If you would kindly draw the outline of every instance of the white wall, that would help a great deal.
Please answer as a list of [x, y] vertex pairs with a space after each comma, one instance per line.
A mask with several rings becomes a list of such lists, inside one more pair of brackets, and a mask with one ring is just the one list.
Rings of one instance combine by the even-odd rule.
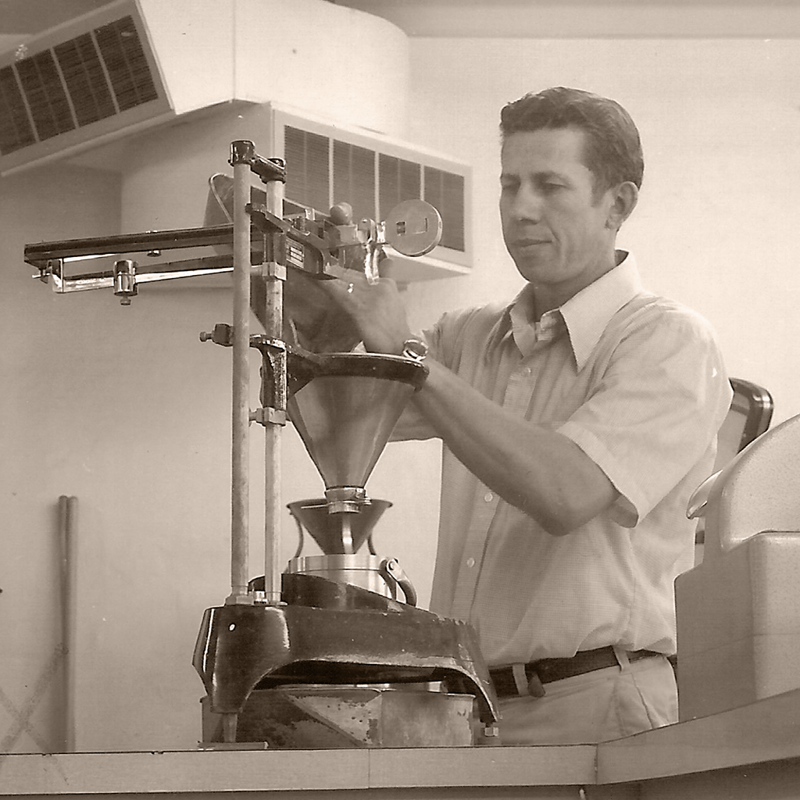
[[[157, 181], [143, 182], [137, 213], [121, 210], [123, 175], [56, 166], [0, 180], [0, 453], [0, 520], [0, 627], [4, 640], [0, 671], [0, 743], [14, 751], [58, 749], [62, 708], [54, 653], [60, 642], [55, 506], [59, 494], [78, 496], [80, 545], [77, 716], [79, 749], [161, 749], [193, 747], [199, 735], [200, 683], [189, 662], [202, 610], [223, 600], [228, 591], [229, 482], [229, 352], [197, 340], [198, 332], [229, 318], [230, 297], [222, 290], [178, 288], [144, 289], [130, 308], [121, 308], [109, 292], [57, 297], [29, 278], [21, 257], [24, 243], [117, 232], [122, 218], [144, 224], [148, 204], [160, 196]], [[778, 419], [800, 412], [800, 393], [786, 359], [797, 333], [794, 227], [800, 118], [793, 78], [798, 72], [800, 50], [794, 41], [601, 40], [586, 41], [413, 39], [409, 139], [474, 163], [476, 266], [472, 276], [416, 285], [407, 290], [414, 325], [428, 324], [447, 308], [513, 295], [520, 283], [500, 241], [496, 207], [498, 166], [497, 121], [499, 106], [528, 90], [557, 83], [583, 86], [615, 97], [628, 107], [641, 126], [648, 164], [642, 203], [621, 237], [637, 253], [648, 285], [693, 305], [709, 317], [719, 331], [732, 373], [761, 382], [775, 392]], [[438, 490], [437, 445], [391, 445], [368, 486], [373, 496], [395, 501], [377, 541], [382, 553], [397, 555], [427, 599]], [[321, 485], [295, 436], [287, 432], [285, 501], [320, 495]], [[259, 570], [259, 496], [253, 491], [253, 574]], [[148, 154], [131, 153], [130, 176], [143, 176]], [[293, 551], [293, 527], [286, 518], [285, 553]], [[29, 727], [21, 729], [9, 704], [29, 717]], [[261, 459], [257, 444], [252, 459], [256, 487]]]

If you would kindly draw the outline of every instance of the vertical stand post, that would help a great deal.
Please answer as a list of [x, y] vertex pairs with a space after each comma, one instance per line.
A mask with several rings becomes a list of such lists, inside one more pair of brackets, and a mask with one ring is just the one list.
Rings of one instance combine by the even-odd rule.
[[[280, 602], [281, 594], [280, 530], [281, 520], [281, 436], [283, 419], [271, 418], [265, 426], [265, 520], [264, 524], [265, 546], [265, 598], [268, 603], [276, 604]], [[276, 235], [266, 268], [266, 307], [264, 317], [266, 324], [266, 336], [276, 340], [283, 340], [283, 282], [286, 277], [285, 266], [278, 262], [279, 255]], [[278, 217], [283, 215], [284, 184], [282, 180], [271, 180], [266, 185], [267, 199], [266, 203], [267, 211]], [[276, 381], [285, 381], [286, 375], [280, 377], [276, 376]]]
[[254, 144], [248, 141], [236, 141], [231, 144], [230, 162], [234, 171], [234, 192], [233, 215], [234, 238], [233, 269], [233, 355], [232, 378], [232, 472], [231, 595], [228, 602], [238, 602], [247, 595], [249, 563], [249, 453], [248, 449], [249, 407], [250, 288], [251, 257], [250, 232], [250, 218], [246, 208], [250, 198], [250, 166], [254, 153]]
[[[248, 433], [250, 419], [249, 398], [250, 298], [251, 262], [251, 223], [248, 207], [250, 200], [250, 172], [256, 172], [266, 186], [267, 211], [274, 216], [282, 218], [285, 165], [281, 159], [265, 160], [256, 154], [253, 142], [246, 140], [232, 141], [230, 162], [234, 169], [234, 201], [233, 206], [234, 252], [233, 277], [234, 283], [233, 364], [232, 528], [231, 593], [228, 603], [252, 603], [253, 597], [247, 594], [248, 574], [249, 472]], [[279, 604], [281, 593], [280, 544], [281, 474], [281, 428], [285, 421], [285, 407], [265, 408], [259, 420], [265, 427], [265, 553], [264, 598], [268, 603]], [[279, 232], [270, 237], [266, 261], [261, 270], [266, 286], [263, 319], [267, 338], [283, 349], [283, 284], [286, 268], [281, 262], [283, 248]], [[284, 360], [279, 374], [273, 375], [277, 395], [285, 396], [286, 377]]]

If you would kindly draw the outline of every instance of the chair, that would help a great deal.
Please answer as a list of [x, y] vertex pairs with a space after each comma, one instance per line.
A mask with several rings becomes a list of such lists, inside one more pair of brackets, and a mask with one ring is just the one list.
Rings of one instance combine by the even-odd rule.
[[743, 379], [731, 378], [730, 381], [734, 394], [730, 409], [719, 432], [718, 451], [714, 471], [721, 469], [739, 452], [769, 428], [774, 408], [772, 396], [766, 389]]
[[[722, 469], [729, 461], [754, 440], [768, 429], [772, 418], [774, 406], [771, 394], [764, 388], [749, 381], [731, 377], [730, 381], [734, 394], [730, 409], [718, 433], [718, 449], [714, 469], [715, 473]], [[695, 564], [702, 562], [704, 539], [704, 520], [700, 519], [695, 538]]]

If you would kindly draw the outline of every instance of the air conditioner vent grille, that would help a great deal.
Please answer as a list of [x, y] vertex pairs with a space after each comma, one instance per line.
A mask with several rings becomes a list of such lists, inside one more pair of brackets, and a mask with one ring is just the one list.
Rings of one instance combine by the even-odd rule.
[[443, 218], [443, 235], [441, 244], [446, 248], [466, 254], [466, 181], [462, 175], [331, 136], [306, 130], [287, 124], [283, 128], [283, 150], [287, 163], [286, 200], [324, 212], [335, 202], [347, 201], [353, 208], [354, 219], [384, 219], [397, 204], [404, 200], [423, 199], [435, 206]]
[[99, 51], [106, 68], [120, 111], [126, 110], [156, 99], [158, 95], [138, 33], [132, 18], [128, 16], [98, 28], [94, 31]]
[[395, 206], [405, 200], [422, 198], [420, 165], [410, 161], [381, 153], [379, 157], [379, 207], [384, 217]]
[[[94, 27], [23, 58], [0, 66], [0, 157], [45, 142], [160, 99], [158, 79], [134, 18], [128, 15]], [[158, 104], [153, 104], [152, 114], [158, 113]]]
[[87, 33], [54, 47], [54, 51], [72, 101], [78, 126], [83, 126], [114, 115], [116, 110], [106, 78], [100, 57], [91, 34]]
[[0, 69], [0, 153], [10, 153], [35, 143], [36, 139], [31, 122], [28, 117], [21, 91], [12, 67], [8, 66]]
[[44, 51], [17, 63], [17, 70], [23, 94], [26, 100], [38, 140], [42, 141], [75, 128], [65, 90], [62, 84], [52, 51]]
[[465, 189], [463, 176], [431, 167], [425, 165], [424, 172], [424, 199], [439, 210], [443, 223], [443, 231], [441, 244], [446, 247], [460, 251], [465, 251], [465, 212], [463, 199]]
[[355, 220], [366, 218], [376, 219], [375, 179], [376, 161], [375, 151], [345, 142], [333, 140], [333, 165], [334, 201], [346, 200], [352, 207]]
[[330, 205], [330, 184], [329, 180], [330, 142], [328, 137], [293, 127], [288, 125], [285, 129], [284, 149], [287, 166], [286, 197], [298, 203], [322, 211], [327, 211]]

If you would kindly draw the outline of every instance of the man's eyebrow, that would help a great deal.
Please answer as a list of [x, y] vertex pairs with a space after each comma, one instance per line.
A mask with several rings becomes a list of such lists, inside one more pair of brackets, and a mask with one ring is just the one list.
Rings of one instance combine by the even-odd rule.
[[[553, 170], [544, 170], [531, 173], [530, 174], [533, 178], [540, 182], [554, 179], [565, 182], [571, 182], [567, 175]], [[518, 173], [514, 172], [501, 172], [500, 179], [510, 179], [517, 180], [519, 177]]]
[[532, 173], [537, 180], [550, 180], [555, 179], [564, 182], [569, 182], [569, 178], [563, 173], [552, 170], [543, 171]]

